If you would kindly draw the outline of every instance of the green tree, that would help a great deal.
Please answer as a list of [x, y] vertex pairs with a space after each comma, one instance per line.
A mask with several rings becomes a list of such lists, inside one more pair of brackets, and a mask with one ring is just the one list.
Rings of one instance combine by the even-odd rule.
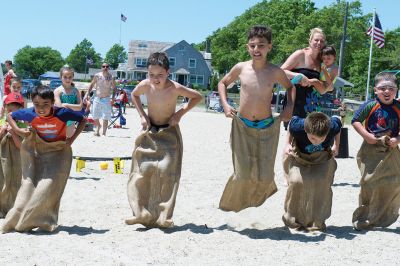
[[49, 47], [37, 47], [25, 46], [17, 51], [16, 55], [14, 57], [15, 70], [19, 76], [24, 77], [38, 78], [39, 76], [47, 71], [59, 71], [64, 64], [64, 60], [61, 55], [60, 52]]
[[127, 54], [123, 46], [122, 46], [118, 44], [114, 44], [106, 54], [105, 60], [113, 69], [117, 69], [119, 63], [125, 63], [127, 59]]
[[71, 50], [71, 51], [66, 60], [70, 67], [74, 68], [75, 71], [80, 73], [84, 73], [88, 69], [86, 61], [87, 58], [91, 59], [94, 63], [90, 67], [100, 68], [102, 61], [100, 54], [96, 52], [94, 48], [92, 47], [92, 43], [85, 38], [85, 39], [75, 46], [75, 48]]
[[[238, 62], [250, 59], [246, 48], [247, 32], [251, 26], [260, 24], [271, 26], [273, 34], [273, 47], [267, 59], [274, 64], [280, 65], [296, 50], [307, 47], [310, 29], [317, 27], [323, 28], [327, 38], [327, 44], [333, 45], [337, 50], [337, 59], [339, 59], [339, 50], [342, 37], [345, 1], [339, 1], [320, 9], [315, 8], [315, 4], [309, 0], [264, 0], [247, 10], [241, 15], [235, 18], [231, 23], [224, 27], [216, 30], [213, 34], [207, 37], [211, 42], [212, 55], [213, 59], [212, 63], [215, 70], [223, 75]], [[372, 21], [372, 14], [362, 14], [361, 1], [354, 1], [349, 4], [347, 28], [347, 37], [342, 76], [355, 84], [354, 93], [364, 93], [366, 85], [370, 40], [365, 33]], [[385, 49], [378, 49], [374, 44], [371, 77], [383, 70], [400, 68], [400, 52], [400, 29], [385, 32], [386, 44]], [[204, 49], [205, 41], [195, 45], [199, 49]]]
[[218, 75], [214, 74], [211, 77], [211, 81], [210, 88], [211, 90], [216, 91], [218, 90], [218, 86], [219, 80]]

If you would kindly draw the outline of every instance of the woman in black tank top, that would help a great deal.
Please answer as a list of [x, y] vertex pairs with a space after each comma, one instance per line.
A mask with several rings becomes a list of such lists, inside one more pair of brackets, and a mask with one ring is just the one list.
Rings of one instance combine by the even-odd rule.
[[308, 113], [320, 110], [320, 94], [314, 87], [310, 86], [310, 79], [319, 79], [320, 75], [321, 58], [320, 53], [325, 41], [325, 36], [321, 29], [316, 28], [311, 30], [309, 42], [309, 47], [295, 51], [286, 61], [281, 67], [285, 72], [289, 79], [291, 79], [302, 73], [303, 77], [300, 83], [296, 85], [296, 98], [294, 102], [293, 114], [302, 118], [305, 118]]

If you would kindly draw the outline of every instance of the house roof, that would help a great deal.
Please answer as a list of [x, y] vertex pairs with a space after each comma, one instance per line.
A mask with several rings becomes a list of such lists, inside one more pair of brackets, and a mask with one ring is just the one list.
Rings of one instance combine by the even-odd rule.
[[129, 42], [129, 48], [128, 53], [133, 53], [135, 57], [140, 57], [147, 58], [151, 53], [165, 50], [174, 45], [174, 43], [168, 42], [151, 41], [141, 40], [133, 40]]
[[183, 68], [181, 68], [176, 71], [174, 72], [177, 74], [187, 75], [191, 73], [190, 72]]

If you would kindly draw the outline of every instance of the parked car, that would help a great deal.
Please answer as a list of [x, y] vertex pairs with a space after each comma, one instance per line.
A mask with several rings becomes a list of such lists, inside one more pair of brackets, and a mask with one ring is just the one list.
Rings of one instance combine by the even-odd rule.
[[[133, 90], [134, 90], [136, 86], [134, 85], [121, 85], [121, 88], [126, 92], [128, 99], [130, 105], [132, 103], [131, 94]], [[147, 97], [145, 95], [141, 95], [140, 98], [142, 105], [146, 105], [147, 107]]]
[[22, 96], [28, 99], [31, 97], [31, 94], [34, 88], [35, 88], [42, 85], [41, 81], [36, 79], [23, 79], [22, 82], [22, 87], [21, 92]]
[[61, 86], [62, 82], [61, 79], [54, 79], [50, 81], [49, 86], [52, 90], [54, 90], [60, 86]]

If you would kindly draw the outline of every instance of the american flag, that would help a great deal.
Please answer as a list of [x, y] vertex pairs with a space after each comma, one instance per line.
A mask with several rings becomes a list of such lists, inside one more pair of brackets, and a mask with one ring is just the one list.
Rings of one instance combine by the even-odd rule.
[[127, 18], [128, 17], [124, 16], [121, 12], [121, 20], [124, 22], [126, 22]]
[[[375, 43], [379, 48], [383, 48], [385, 43], [384, 34], [380, 21], [377, 14], [375, 14], [375, 18], [374, 33], [373, 39]], [[367, 34], [367, 35], [371, 36], [372, 32], [372, 26], [368, 29]]]
[[88, 65], [92, 65], [93, 64], [93, 60], [90, 58], [86, 58], [86, 62]]

